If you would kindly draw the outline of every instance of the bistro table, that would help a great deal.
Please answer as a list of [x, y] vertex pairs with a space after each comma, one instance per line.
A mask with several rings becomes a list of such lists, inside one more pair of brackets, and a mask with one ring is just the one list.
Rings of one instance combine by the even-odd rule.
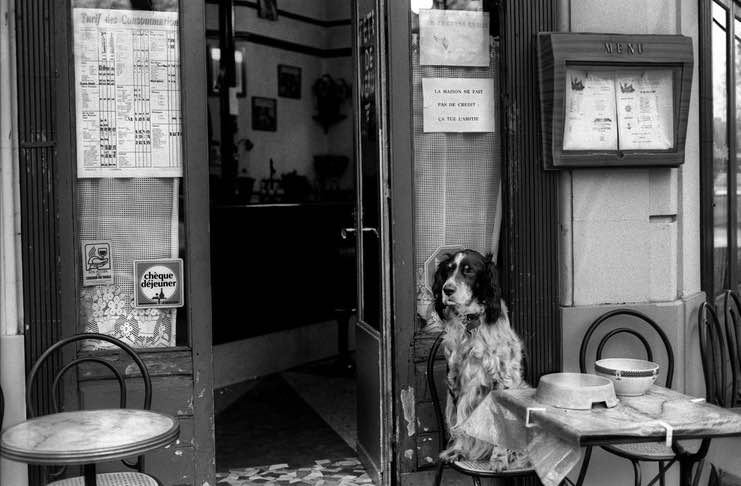
[[137, 456], [172, 443], [179, 435], [179, 423], [175, 417], [165, 414], [146, 410], [124, 409], [101, 409], [64, 412], [41, 416], [20, 423], [3, 430], [0, 442], [0, 455], [10, 460], [39, 465], [83, 465], [86, 486], [96, 486], [96, 463]]
[[726, 409], [707, 403], [703, 400], [662, 387], [654, 385], [644, 395], [631, 397], [619, 396], [619, 403], [613, 408], [598, 406], [588, 410], [559, 409], [539, 402], [535, 399], [535, 389], [513, 389], [495, 392], [493, 398], [520, 419], [541, 427], [543, 431], [578, 446], [597, 446], [644, 442], [657, 442], [669, 439], [680, 464], [680, 482], [681, 486], [690, 485], [693, 465], [702, 457], [685, 451], [676, 441], [722, 437], [741, 436], [741, 415], [737, 409]]

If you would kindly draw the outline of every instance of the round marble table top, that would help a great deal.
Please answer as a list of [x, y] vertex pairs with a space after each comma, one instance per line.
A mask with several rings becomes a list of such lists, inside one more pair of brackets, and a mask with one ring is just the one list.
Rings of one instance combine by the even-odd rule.
[[179, 436], [179, 423], [173, 416], [151, 411], [130, 409], [105, 409], [103, 410], [86, 410], [58, 413], [37, 417], [10, 427], [3, 431], [0, 443], [0, 455], [13, 460], [34, 464], [82, 464], [117, 459], [139, 455], [169, 444]]

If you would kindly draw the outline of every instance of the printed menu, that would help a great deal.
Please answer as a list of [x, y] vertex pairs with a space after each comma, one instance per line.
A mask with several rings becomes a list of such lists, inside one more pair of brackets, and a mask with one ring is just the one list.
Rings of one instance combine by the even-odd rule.
[[586, 69], [567, 69], [563, 150], [665, 150], [673, 148], [673, 87], [671, 70], [619, 71], [590, 71]]
[[182, 117], [180, 105], [180, 68], [177, 12], [162, 12], [77, 8], [73, 10], [74, 40], [77, 149], [77, 171], [80, 178], [103, 177], [182, 177]]

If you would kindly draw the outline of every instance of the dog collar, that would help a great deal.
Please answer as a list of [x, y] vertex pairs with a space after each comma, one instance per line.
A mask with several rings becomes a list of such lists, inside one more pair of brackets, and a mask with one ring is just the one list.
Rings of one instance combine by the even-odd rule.
[[480, 314], [466, 314], [462, 322], [465, 327], [465, 330], [470, 333], [474, 330], [479, 327], [481, 323]]

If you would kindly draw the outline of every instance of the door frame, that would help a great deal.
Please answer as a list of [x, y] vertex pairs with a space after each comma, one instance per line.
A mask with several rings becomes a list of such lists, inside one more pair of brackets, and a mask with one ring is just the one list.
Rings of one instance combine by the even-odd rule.
[[[194, 447], [193, 484], [215, 484], [215, 464], [211, 312], [208, 161], [206, 81], [205, 1], [179, 0], [180, 19], [181, 93], [204, 93], [203, 97], [181, 95], [181, 111], [183, 119], [183, 175], [181, 179], [185, 228], [186, 252], [184, 256], [185, 306], [181, 309], [187, 317], [188, 345], [171, 348], [148, 348], [140, 353], [146, 363], [169, 363], [171, 367], [161, 375], [189, 373], [192, 377], [192, 411], [193, 433], [192, 444], [185, 444]], [[59, 267], [58, 275], [61, 337], [79, 332], [79, 251], [75, 213], [76, 154], [74, 60], [71, 3], [67, 0], [54, 3], [56, 12], [48, 17], [55, 30], [56, 94], [55, 106], [57, 115], [55, 122], [58, 140], [54, 187], [58, 223]], [[65, 383], [65, 399], [77, 400], [77, 384], [71, 380]], [[41, 349], [48, 348], [56, 339], [45, 338], [36, 344]], [[68, 350], [63, 359], [68, 360], [74, 351]]]

